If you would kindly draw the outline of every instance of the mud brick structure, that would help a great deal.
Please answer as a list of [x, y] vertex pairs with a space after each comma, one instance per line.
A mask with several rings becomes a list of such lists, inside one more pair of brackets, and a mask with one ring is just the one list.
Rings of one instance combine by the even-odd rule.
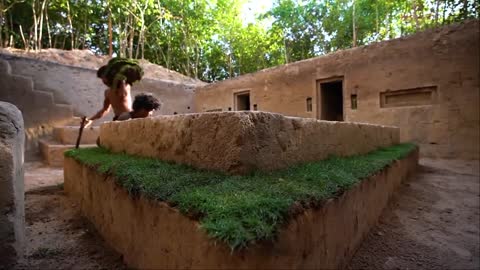
[[285, 168], [296, 164], [324, 159], [331, 155], [340, 156], [347, 156], [366, 153], [375, 149], [399, 143], [399, 128], [366, 124], [322, 121], [306, 118], [286, 117], [279, 114], [260, 112], [225, 112], [219, 113], [189, 114], [138, 119], [122, 122], [107, 122], [100, 127], [100, 144], [113, 152], [123, 152], [134, 155], [157, 158], [157, 159], [191, 165], [198, 168], [216, 170], [236, 174], [248, 173], [255, 170], [268, 171]]
[[400, 127], [400, 137], [402, 141], [412, 141], [419, 144], [422, 156], [475, 159], [480, 158], [480, 131], [477, 125], [480, 121], [479, 59], [479, 20], [473, 20], [462, 23], [425, 31], [406, 37], [341, 51], [318, 57], [268, 69], [200, 87], [196, 91], [194, 99], [197, 112], [240, 110], [254, 110], [274, 112], [290, 116], [306, 117], [327, 120], [362, 122]]

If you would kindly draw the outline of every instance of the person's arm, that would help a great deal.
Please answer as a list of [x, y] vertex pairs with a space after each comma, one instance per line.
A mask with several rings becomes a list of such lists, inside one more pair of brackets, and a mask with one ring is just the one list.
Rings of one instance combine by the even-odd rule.
[[107, 92], [105, 92], [105, 96], [103, 104], [103, 107], [94, 115], [86, 119], [86, 122], [85, 127], [88, 127], [93, 121], [101, 118], [107, 114], [110, 111], [111, 105], [107, 95]]

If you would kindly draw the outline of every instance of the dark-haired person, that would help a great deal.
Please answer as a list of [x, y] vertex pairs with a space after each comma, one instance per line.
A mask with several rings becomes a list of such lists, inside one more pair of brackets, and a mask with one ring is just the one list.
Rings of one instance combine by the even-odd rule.
[[[96, 113], [92, 116], [86, 119], [85, 127], [88, 127], [93, 121], [101, 118], [105, 116], [110, 110], [112, 107], [114, 114], [114, 121], [118, 119], [121, 114], [130, 112], [132, 108], [131, 87], [127, 82], [123, 80], [118, 82], [118, 86], [115, 90], [111, 87], [104, 91], [104, 99], [102, 108]], [[104, 74], [105, 70], [101, 70], [106, 66], [102, 66], [97, 72], [97, 77], [101, 78], [105, 85], [107, 80]]]
[[[121, 121], [138, 118], [145, 118], [151, 116], [154, 111], [160, 108], [161, 104], [157, 98], [150, 94], [140, 94], [136, 95], [133, 103], [133, 111], [129, 112], [122, 113], [119, 117], [117, 117], [116, 121]], [[100, 137], [98, 137], [96, 142], [98, 146], [101, 146]]]
[[106, 78], [107, 65], [105, 65], [101, 67], [97, 70], [97, 77], [100, 78], [105, 85], [108, 86], [107, 77]]
[[135, 96], [132, 107], [134, 109], [130, 112], [126, 113], [122, 113], [117, 119], [119, 121], [138, 118], [144, 118], [152, 115], [154, 111], [160, 109], [160, 104], [159, 100], [150, 94], [140, 94]]

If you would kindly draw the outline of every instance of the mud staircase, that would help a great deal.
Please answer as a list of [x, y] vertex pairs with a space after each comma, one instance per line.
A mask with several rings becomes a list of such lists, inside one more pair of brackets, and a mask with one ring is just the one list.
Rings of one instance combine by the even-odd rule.
[[[79, 130], [79, 126], [71, 125], [65, 125], [67, 126], [55, 127], [51, 138], [41, 139], [39, 141], [39, 148], [45, 163], [50, 166], [55, 167], [63, 167], [64, 153], [66, 150], [74, 148], [78, 137]], [[96, 141], [99, 135], [99, 126], [93, 126], [83, 129], [82, 136], [80, 143], [80, 148], [87, 147], [96, 147]], [[78, 118], [78, 122], [80, 122], [80, 118]]]
[[29, 77], [19, 74], [13, 74], [10, 63], [6, 60], [0, 58], [0, 85], [2, 85], [2, 89], [0, 95], [0, 100], [6, 101], [16, 105], [22, 112], [24, 116], [25, 128], [47, 119], [51, 122], [72, 118], [74, 113], [71, 105], [59, 103], [55, 102], [54, 94], [53, 92], [35, 88], [33, 79]]
[[[74, 108], [69, 104], [64, 104], [56, 101], [55, 93], [48, 89], [37, 89], [34, 79], [26, 74], [21, 70], [12, 71], [12, 67], [9, 61], [10, 56], [0, 55], [0, 100], [9, 102], [15, 105], [22, 111], [27, 137], [26, 145], [31, 144], [36, 146], [38, 141], [38, 146], [46, 164], [56, 167], [63, 167], [63, 155], [64, 151], [75, 147], [79, 129], [80, 118], [74, 116]], [[92, 146], [96, 146], [96, 140], [99, 134], [99, 126], [84, 128], [81, 143], [81, 147]], [[45, 126], [53, 126], [53, 133], [44, 139], [36, 138], [29, 142], [29, 129], [33, 129]]]

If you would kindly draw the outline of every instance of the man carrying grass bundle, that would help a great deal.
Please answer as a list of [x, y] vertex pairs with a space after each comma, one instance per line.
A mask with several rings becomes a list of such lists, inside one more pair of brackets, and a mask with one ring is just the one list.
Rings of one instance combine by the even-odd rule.
[[88, 127], [94, 120], [99, 119], [106, 115], [113, 107], [114, 115], [113, 121], [117, 120], [120, 115], [124, 113], [128, 113], [132, 110], [131, 85], [135, 82], [140, 80], [143, 75], [143, 71], [136, 60], [123, 58], [114, 58], [109, 61], [107, 65], [103, 66], [98, 70], [97, 75], [109, 88], [104, 93], [104, 99], [102, 108], [94, 115], [86, 119], [85, 127]]

